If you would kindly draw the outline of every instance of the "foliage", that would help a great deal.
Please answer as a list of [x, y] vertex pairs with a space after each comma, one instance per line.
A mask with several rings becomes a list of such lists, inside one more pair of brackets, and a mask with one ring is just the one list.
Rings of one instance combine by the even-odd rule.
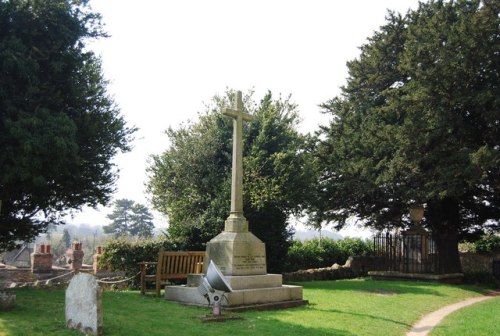
[[[230, 208], [232, 137], [232, 120], [219, 113], [227, 105], [232, 92], [227, 92], [226, 97], [214, 97], [206, 112], [200, 115], [197, 122], [185, 125], [175, 130], [171, 128], [166, 131], [171, 146], [162, 154], [154, 157], [148, 170], [150, 175], [148, 185], [154, 208], [168, 216], [170, 226], [168, 232], [171, 238], [184, 249], [203, 249], [206, 243], [222, 231]], [[269, 271], [279, 272], [290, 242], [291, 232], [287, 225], [290, 213], [299, 212], [308, 194], [313, 176], [310, 172], [310, 164], [303, 149], [305, 139], [296, 130], [298, 119], [296, 106], [287, 99], [274, 99], [270, 91], [258, 104], [252, 101], [251, 94], [244, 98], [247, 113], [254, 114], [254, 121], [244, 124], [244, 213], [250, 224], [250, 230], [266, 244]]]
[[127, 127], [113, 100], [106, 92], [107, 82], [103, 79], [100, 60], [85, 46], [88, 40], [105, 36], [98, 14], [91, 12], [86, 0], [79, 1], [65, 0], [13, 0], [0, 2], [0, 147], [2, 151], [0, 158], [0, 199], [2, 204], [0, 212], [0, 249], [13, 248], [16, 240], [30, 241], [50, 224], [62, 223], [60, 216], [70, 209], [76, 209], [84, 205], [94, 206], [108, 203], [118, 171], [111, 160], [118, 152], [131, 150], [128, 144], [135, 129]]
[[114, 211], [106, 217], [113, 221], [112, 223], [103, 227], [104, 233], [112, 234], [116, 237], [129, 235], [147, 238], [152, 237], [154, 228], [153, 217], [148, 208], [143, 205], [127, 199], [119, 199], [114, 202]]
[[459, 0], [446, 2], [434, 1], [419, 4], [419, 8], [403, 16], [390, 12], [385, 25], [362, 46], [360, 57], [348, 63], [349, 77], [341, 95], [322, 105], [325, 111], [333, 116], [330, 126], [323, 129], [314, 149], [321, 169], [316, 205], [311, 210], [316, 221], [337, 221], [337, 227], [342, 226], [350, 216], [357, 216], [368, 225], [378, 227], [403, 227], [409, 224], [408, 209], [416, 204], [425, 204], [426, 211], [423, 224], [434, 231], [444, 272], [460, 271], [457, 246], [459, 235], [474, 231], [497, 230], [500, 216], [500, 156], [499, 131], [500, 109], [498, 96], [499, 74], [499, 3], [494, 1]]
[[340, 240], [335, 240], [327, 238], [322, 238], [321, 240], [317, 239], [309, 240], [303, 242], [298, 240], [294, 241], [290, 247], [286, 259], [285, 271], [291, 272], [301, 269], [319, 268], [324, 267], [329, 267], [336, 263], [340, 265], [344, 264], [350, 256], [362, 256], [370, 254], [372, 250], [372, 246], [371, 242], [359, 239], [347, 238]]
[[64, 228], [62, 236], [60, 240], [59, 240], [54, 248], [54, 255], [59, 256], [63, 254], [71, 245], [71, 237], [68, 229]]
[[66, 249], [70, 247], [71, 245], [71, 237], [68, 230], [66, 229], [63, 230], [63, 235], [61, 239], [63, 245]]
[[488, 235], [484, 235], [479, 239], [472, 242], [464, 242], [460, 244], [459, 248], [461, 252], [484, 253], [489, 253], [493, 252], [500, 251], [500, 236], [492, 234]]
[[489, 234], [491, 235], [486, 235], [482, 237], [478, 240], [474, 242], [474, 243], [476, 247], [476, 251], [480, 253], [492, 253], [490, 252], [500, 251], [500, 236]]
[[[208, 313], [208, 307], [196, 307], [180, 305], [161, 298], [140, 296], [137, 291], [104, 292], [102, 302], [104, 331], [108, 335], [179, 335], [240, 335], [244, 336], [263, 335], [288, 335], [292, 336], [315, 335], [348, 335], [373, 336], [383, 334], [388, 336], [403, 335], [408, 331], [409, 326], [425, 314], [464, 299], [477, 296], [484, 291], [480, 288], [471, 286], [443, 285], [422, 282], [394, 281], [372, 281], [363, 279], [313, 282], [300, 284], [304, 286], [304, 297], [311, 301], [309, 306], [291, 309], [267, 311], [249, 311], [237, 313], [244, 319], [223, 323], [201, 324], [199, 317]], [[81, 335], [81, 332], [69, 330], [66, 326], [64, 315], [64, 290], [18, 289], [16, 293], [16, 309], [2, 313], [0, 320], [0, 335], [28, 335], [32, 336], [59, 335]], [[497, 310], [494, 306], [488, 306], [491, 312], [484, 315], [488, 318], [481, 321], [480, 330], [492, 331], [485, 335], [495, 335], [499, 325], [495, 321]], [[394, 295], [380, 295], [384, 292], [394, 293]]]
[[124, 271], [128, 277], [135, 276], [131, 284], [131, 288], [138, 288], [140, 284], [139, 278], [135, 275], [139, 272], [139, 262], [148, 261], [157, 261], [160, 248], [163, 248], [168, 251], [173, 250], [177, 250], [176, 246], [168, 240], [164, 239], [158, 239], [142, 240], [134, 242], [121, 239], [116, 239], [108, 242], [104, 248], [100, 261], [100, 265], [103, 269], [107, 269], [111, 271]]

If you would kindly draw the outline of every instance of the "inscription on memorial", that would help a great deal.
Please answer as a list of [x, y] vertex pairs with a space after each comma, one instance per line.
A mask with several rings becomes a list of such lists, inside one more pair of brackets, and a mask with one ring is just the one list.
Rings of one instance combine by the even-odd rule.
[[235, 270], [246, 271], [252, 270], [258, 271], [266, 269], [266, 261], [265, 256], [260, 255], [256, 256], [252, 255], [245, 255], [241, 256], [233, 256], [234, 260], [233, 266]]

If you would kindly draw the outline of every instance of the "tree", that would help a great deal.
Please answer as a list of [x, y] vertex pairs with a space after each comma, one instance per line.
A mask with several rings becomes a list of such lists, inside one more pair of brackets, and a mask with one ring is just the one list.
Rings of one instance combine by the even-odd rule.
[[500, 109], [498, 96], [500, 63], [499, 44], [499, 3], [494, 1], [433, 1], [419, 4], [419, 8], [403, 16], [390, 12], [386, 24], [362, 47], [359, 59], [348, 62], [349, 76], [340, 96], [322, 105], [325, 111], [332, 114], [333, 119], [328, 127], [324, 128], [315, 148], [321, 169], [316, 206], [311, 208], [316, 220], [338, 221], [336, 226], [342, 226], [348, 217], [356, 215], [368, 225], [378, 227], [403, 227], [409, 224], [408, 209], [416, 204], [426, 205], [424, 223], [434, 233], [442, 267], [441, 272], [456, 272], [461, 270], [457, 245], [460, 237], [466, 234], [499, 229], [500, 207], [499, 189], [500, 163], [499, 127]]
[[71, 209], [77, 209], [84, 205], [95, 206], [109, 201], [117, 175], [117, 170], [111, 160], [118, 152], [130, 150], [129, 143], [135, 128], [127, 127], [114, 102], [106, 91], [107, 82], [103, 79], [100, 60], [86, 48], [86, 42], [90, 39], [105, 37], [98, 14], [91, 12], [86, 1], [62, 0], [0, 0], [0, 146], [1, 150], [0, 161], [0, 249], [12, 248], [18, 240], [30, 241], [45, 229], [49, 223], [57, 224], [62, 223], [61, 216]]
[[153, 236], [154, 225], [152, 220], [154, 219], [152, 215], [147, 207], [141, 204], [135, 204], [132, 208], [132, 217], [130, 227], [130, 233], [132, 236], [136, 236], [148, 238]]
[[67, 249], [71, 247], [71, 237], [68, 229], [65, 228], [62, 235], [57, 243], [54, 247], [53, 255], [58, 256], [64, 255]]
[[134, 202], [134, 201], [126, 199], [117, 199], [114, 204], [114, 211], [106, 217], [113, 221], [112, 223], [103, 227], [104, 233], [112, 234], [117, 237], [129, 235], [147, 238], [153, 236], [154, 225], [152, 221], [153, 217], [146, 206]]
[[[221, 109], [228, 104], [231, 91], [224, 97], [216, 96], [197, 122], [182, 126], [175, 130], [171, 128], [166, 131], [171, 145], [165, 152], [152, 158], [152, 163], [148, 169], [149, 175], [148, 190], [151, 195], [153, 207], [168, 217], [169, 223], [168, 235], [183, 249], [204, 249], [207, 242], [224, 229], [224, 221], [229, 216], [230, 205], [232, 138], [232, 120], [222, 115]], [[244, 126], [244, 213], [250, 224], [250, 230], [266, 244], [269, 270], [279, 271], [290, 242], [291, 232], [288, 226], [289, 214], [299, 211], [311, 184], [307, 161], [302, 150], [304, 138], [295, 130], [298, 122], [296, 106], [287, 99], [274, 99], [269, 92], [257, 105], [248, 94], [244, 99], [247, 112], [255, 116], [254, 120]]]
[[63, 233], [61, 240], [61, 244], [65, 247], [63, 248], [67, 249], [71, 247], [71, 237], [68, 229], [64, 229], [63, 232]]

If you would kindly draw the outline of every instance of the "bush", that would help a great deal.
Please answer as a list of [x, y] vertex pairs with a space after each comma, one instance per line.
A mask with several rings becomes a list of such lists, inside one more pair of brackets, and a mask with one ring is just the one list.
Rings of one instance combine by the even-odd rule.
[[482, 237], [477, 241], [475, 243], [476, 247], [476, 251], [479, 253], [492, 253], [490, 252], [500, 251], [500, 236], [499, 236], [491, 234], [490, 235], [486, 235]]
[[335, 240], [327, 238], [309, 240], [304, 242], [300, 241], [294, 241], [288, 251], [285, 269], [286, 272], [296, 271], [300, 269], [318, 268], [331, 266], [335, 263], [343, 265], [349, 256], [362, 255], [367, 255], [371, 253], [372, 249], [372, 245], [370, 241], [364, 241], [360, 239], [347, 238], [340, 240]]
[[492, 234], [482, 236], [480, 239], [473, 242], [463, 242], [459, 244], [459, 252], [484, 253], [489, 253], [497, 251], [500, 251], [500, 236]]
[[[157, 261], [159, 250], [163, 247], [166, 251], [176, 250], [176, 246], [167, 239], [154, 239], [132, 242], [120, 239], [111, 240], [104, 248], [100, 261], [101, 268], [113, 271], [124, 271], [127, 277], [131, 277], [137, 274], [140, 269], [138, 263], [145, 261]], [[140, 279], [137, 275], [131, 283], [130, 287], [137, 289], [140, 285]]]

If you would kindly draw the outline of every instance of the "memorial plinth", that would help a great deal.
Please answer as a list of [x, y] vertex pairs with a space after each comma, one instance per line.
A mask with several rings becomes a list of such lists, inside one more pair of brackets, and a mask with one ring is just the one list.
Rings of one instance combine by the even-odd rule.
[[229, 276], [252, 275], [263, 275], [267, 273], [265, 244], [254, 235], [248, 231], [248, 224], [246, 220], [242, 219], [239, 223], [233, 217], [226, 220], [225, 230], [210, 241], [207, 245], [206, 253], [207, 253], [206, 261], [204, 265], [204, 272], [206, 272], [206, 267], [212, 259], [224, 275]]
[[[243, 168], [242, 147], [243, 121], [252, 120], [252, 116], [243, 112], [242, 93], [238, 91], [235, 96], [232, 109], [223, 109], [223, 114], [233, 118], [233, 148], [232, 171], [231, 204], [230, 214], [225, 223], [225, 230], [207, 243], [204, 267], [205, 274], [211, 259], [213, 260], [232, 287], [233, 291], [225, 294], [227, 300], [222, 300], [222, 305], [229, 309], [248, 308], [284, 308], [302, 305], [307, 303], [302, 297], [302, 287], [282, 285], [282, 276], [277, 274], [267, 274], [265, 244], [248, 230], [248, 223], [243, 214]], [[202, 275], [189, 275], [187, 286], [167, 286], [165, 292], [166, 299], [187, 304], [206, 306], [207, 302], [205, 298], [199, 294], [197, 288], [200, 283]]]

